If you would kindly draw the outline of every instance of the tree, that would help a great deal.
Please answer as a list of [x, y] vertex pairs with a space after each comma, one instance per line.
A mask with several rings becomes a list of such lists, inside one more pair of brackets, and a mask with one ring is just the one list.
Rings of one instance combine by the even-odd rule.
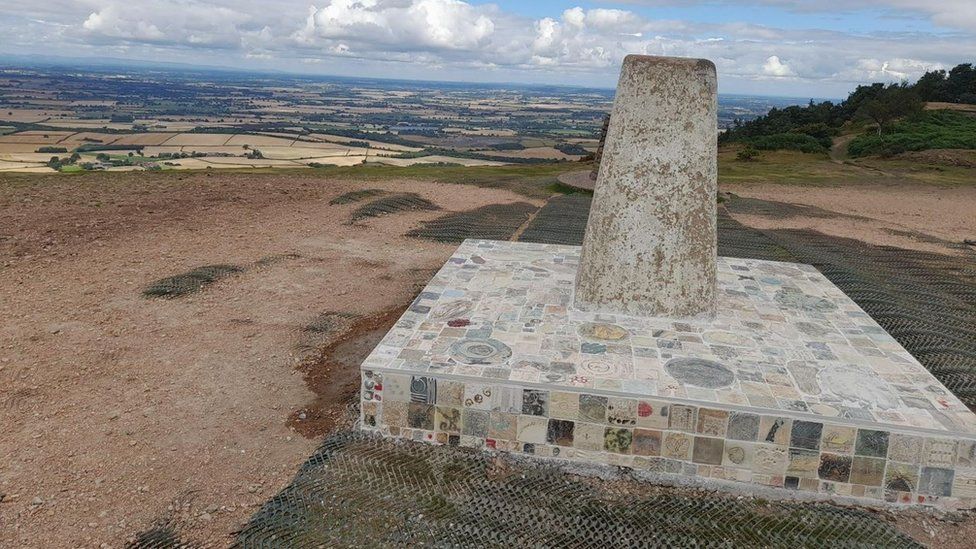
[[925, 101], [946, 101], [946, 77], [947, 75], [945, 70], [928, 71], [920, 78], [915, 85], [915, 89], [921, 99]]
[[919, 112], [922, 107], [922, 103], [915, 91], [908, 86], [898, 85], [891, 85], [886, 88], [877, 96], [863, 102], [856, 113], [858, 117], [873, 121], [877, 126], [877, 135], [882, 136], [884, 131], [895, 119]]
[[976, 94], [976, 67], [969, 63], [958, 65], [949, 71], [945, 86], [949, 101], [955, 102], [959, 102], [964, 95]]

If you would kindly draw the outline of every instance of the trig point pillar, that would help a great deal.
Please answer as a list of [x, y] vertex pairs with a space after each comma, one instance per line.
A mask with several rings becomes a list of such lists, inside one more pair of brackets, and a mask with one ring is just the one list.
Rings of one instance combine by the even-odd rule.
[[582, 249], [581, 262], [576, 281], [575, 306], [581, 310], [644, 316], [694, 317], [714, 315], [716, 295], [717, 103], [717, 79], [714, 65], [708, 60], [630, 55], [625, 58], [619, 80]]

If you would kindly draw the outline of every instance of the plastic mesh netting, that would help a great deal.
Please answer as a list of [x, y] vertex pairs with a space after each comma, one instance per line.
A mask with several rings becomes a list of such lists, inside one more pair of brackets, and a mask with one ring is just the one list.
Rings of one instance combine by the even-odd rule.
[[351, 215], [350, 222], [354, 222], [369, 218], [409, 211], [426, 210], [436, 210], [440, 209], [437, 205], [415, 193], [398, 193], [373, 200], [356, 209]]
[[407, 232], [408, 236], [418, 237], [442, 242], [459, 243], [468, 238], [479, 238], [499, 240], [506, 240], [512, 237], [537, 209], [537, 207], [524, 201], [511, 204], [493, 204], [465, 211], [450, 213], [432, 220], [423, 222], [421, 227]]
[[591, 199], [589, 195], [581, 194], [572, 194], [553, 197], [547, 203], [536, 215], [521, 234], [518, 240], [524, 242], [538, 242], [555, 244], [580, 245], [582, 242], [590, 207]]
[[427, 546], [440, 547], [922, 547], [898, 531], [885, 519], [871, 512], [811, 502], [774, 502], [657, 486], [628, 477], [624, 470], [611, 480], [576, 475], [544, 462], [529, 462], [465, 449], [395, 442], [355, 431], [332, 435], [303, 466], [291, 485], [267, 503], [238, 535], [237, 547]]

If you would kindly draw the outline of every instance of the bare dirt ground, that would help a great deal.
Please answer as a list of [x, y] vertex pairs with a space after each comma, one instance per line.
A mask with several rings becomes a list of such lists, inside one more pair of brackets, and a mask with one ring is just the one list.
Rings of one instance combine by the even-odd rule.
[[762, 229], [786, 228], [791, 229], [808, 229], [834, 236], [853, 238], [874, 244], [941, 253], [953, 253], [946, 247], [946, 243], [960, 243], [967, 239], [976, 239], [976, 186], [956, 187], [942, 187], [931, 185], [882, 185], [874, 184], [824, 188], [766, 184], [760, 185], [726, 184], [721, 189], [740, 196], [812, 207], [827, 211], [808, 216], [800, 215], [784, 219], [758, 215], [733, 215], [737, 220], [747, 225]]
[[[298, 364], [335, 339], [336, 333], [306, 328], [325, 313], [351, 314], [348, 326], [369, 332], [370, 321], [380, 325], [408, 303], [414, 293], [449, 256], [455, 247], [401, 236], [408, 228], [445, 212], [407, 212], [345, 225], [356, 204], [329, 206], [330, 198], [363, 186], [415, 192], [449, 211], [527, 199], [507, 191], [414, 182], [353, 183], [322, 180], [310, 175], [141, 175], [75, 178], [41, 177], [0, 183], [0, 413], [0, 547], [121, 547], [128, 538], [162, 520], [178, 515], [186, 542], [225, 547], [232, 531], [287, 482], [320, 440], [306, 437], [326, 430], [331, 422], [315, 403], [350, 389], [304, 379]], [[140, 291], [153, 280], [217, 262], [246, 268], [198, 293], [177, 299], [146, 299]], [[304, 419], [316, 424], [303, 429]]]

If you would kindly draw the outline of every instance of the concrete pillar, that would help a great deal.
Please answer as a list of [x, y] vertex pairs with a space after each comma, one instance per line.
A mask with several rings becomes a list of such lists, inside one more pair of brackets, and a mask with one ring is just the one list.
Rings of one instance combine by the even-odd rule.
[[575, 305], [580, 310], [635, 315], [683, 318], [714, 315], [716, 295], [717, 101], [717, 79], [714, 65], [708, 60], [630, 55], [625, 58], [618, 83], [607, 136], [583, 244], [581, 262], [576, 282]]

